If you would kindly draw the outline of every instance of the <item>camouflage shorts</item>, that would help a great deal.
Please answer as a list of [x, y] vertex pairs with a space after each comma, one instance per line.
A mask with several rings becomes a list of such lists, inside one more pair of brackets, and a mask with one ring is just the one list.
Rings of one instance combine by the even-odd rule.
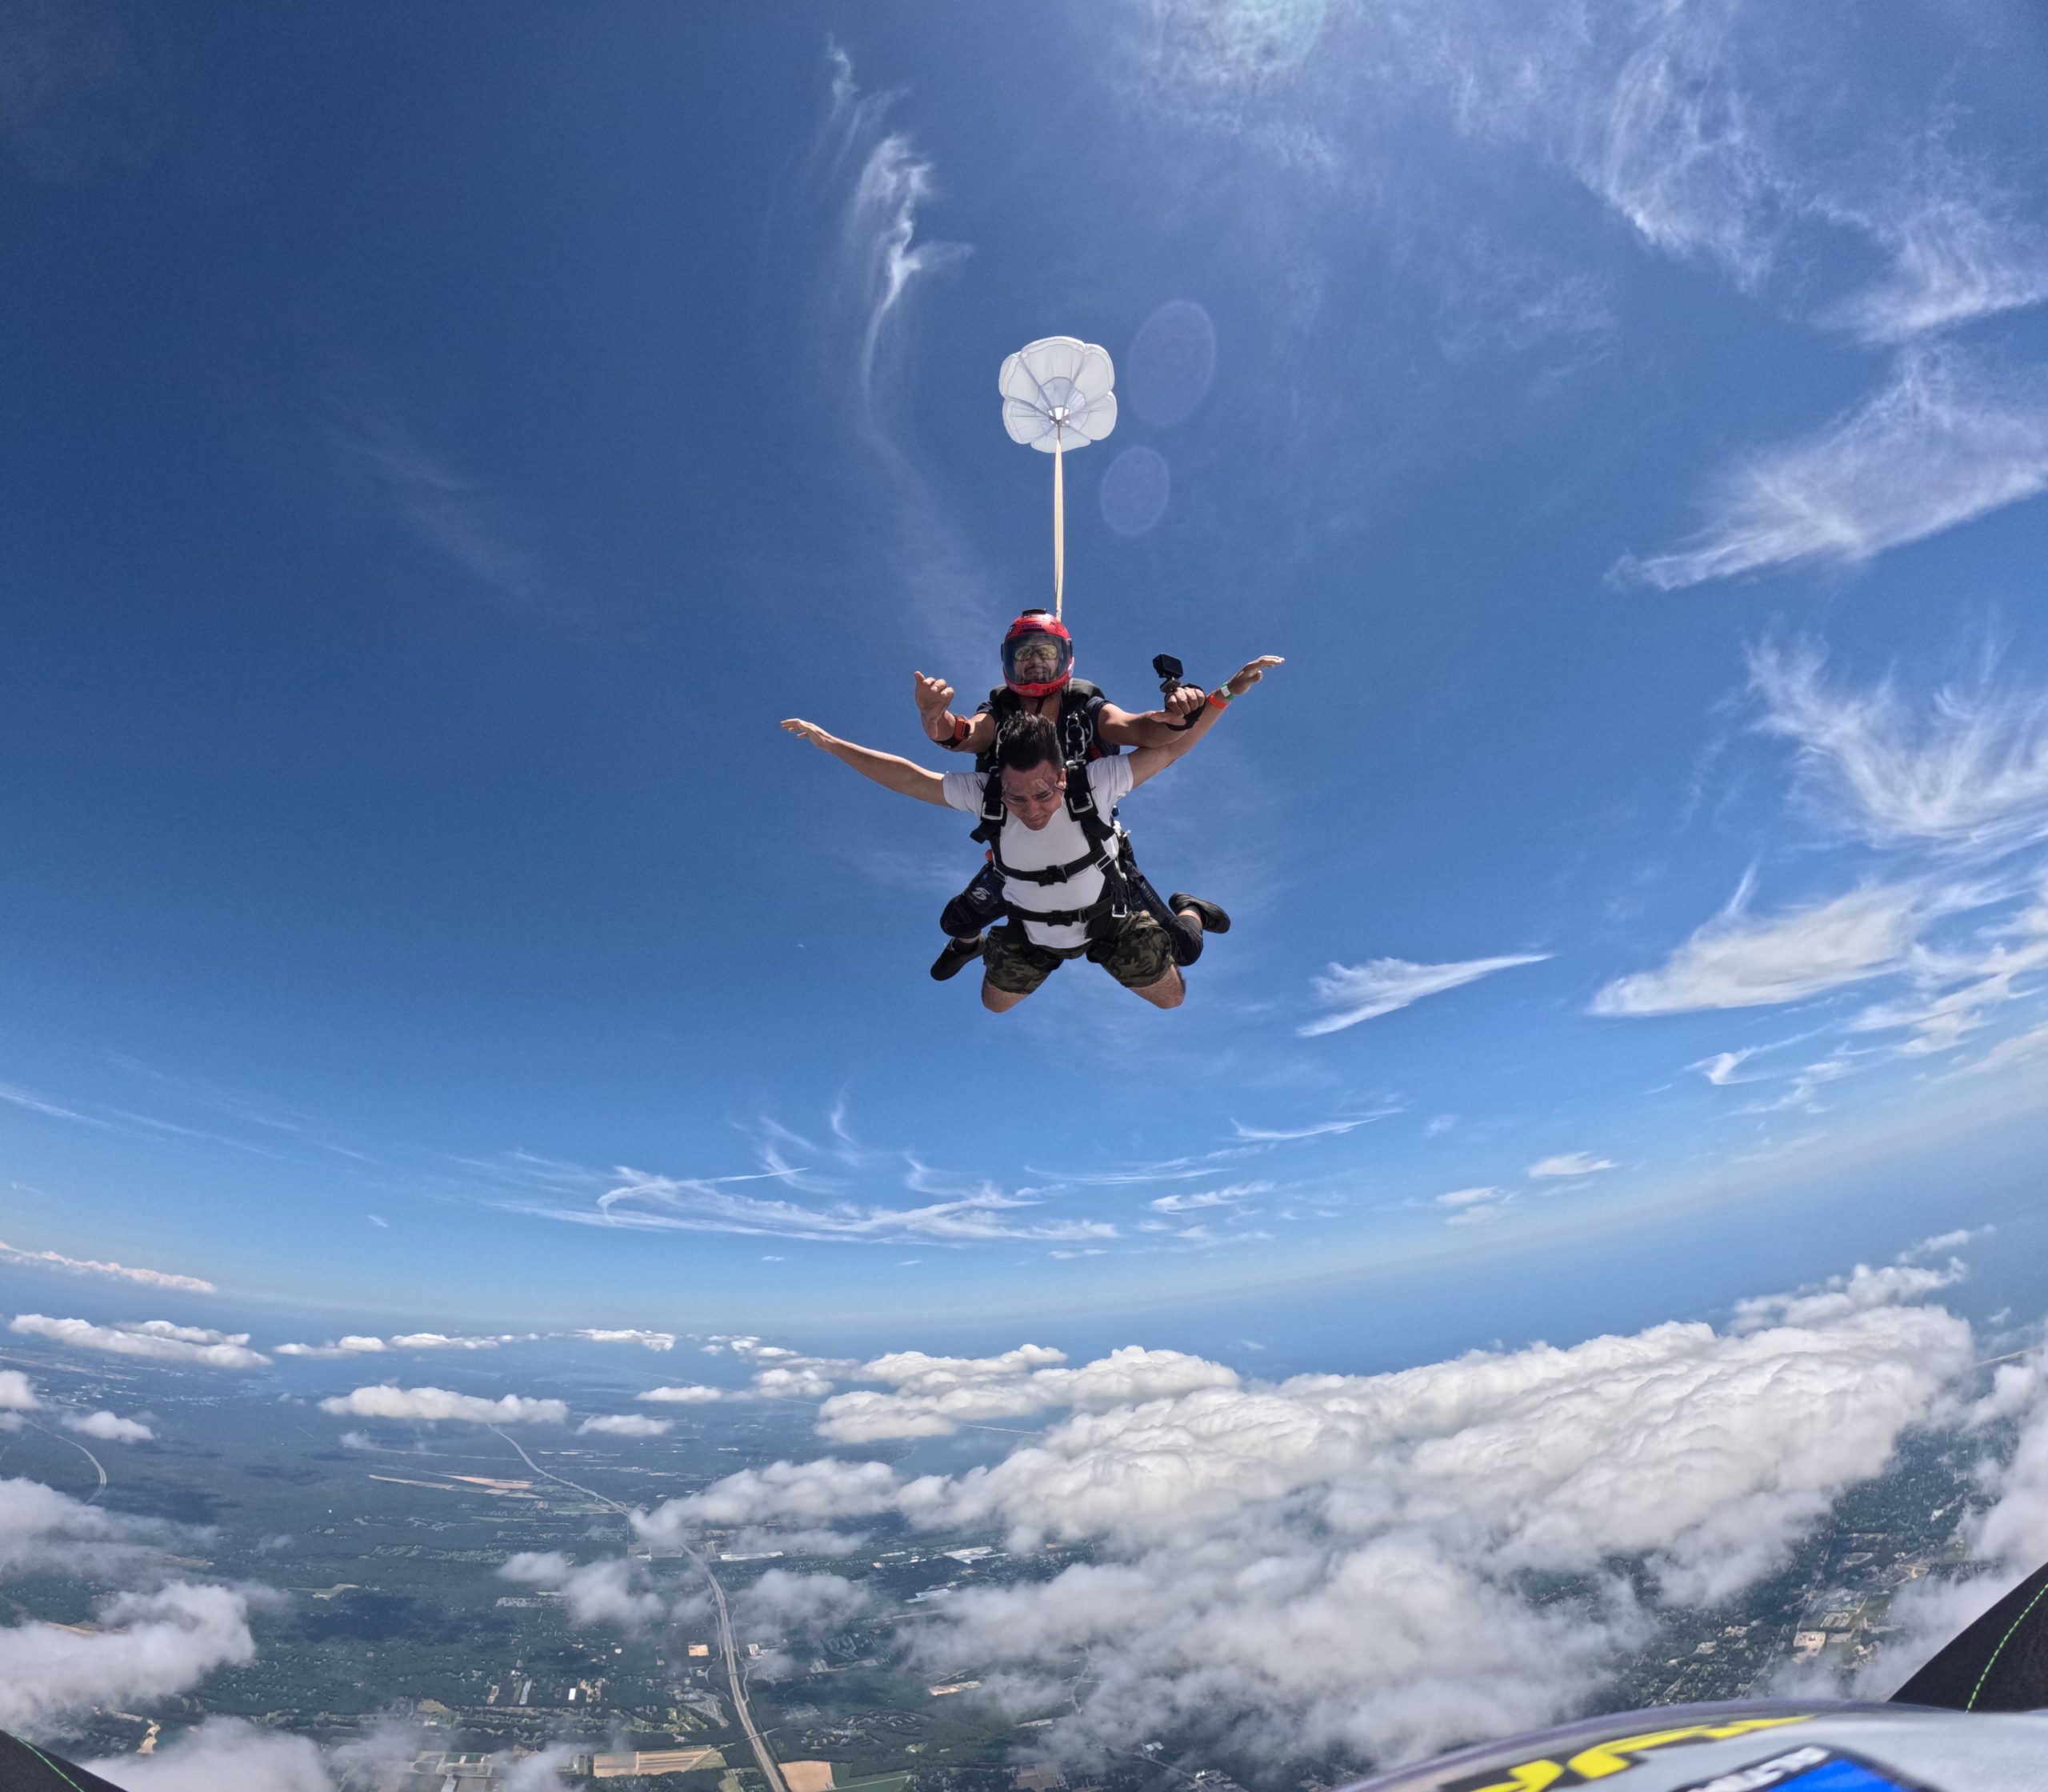
[[1114, 937], [1078, 947], [1057, 949], [1038, 946], [1027, 938], [1022, 923], [1014, 920], [990, 932], [984, 956], [985, 981], [997, 990], [1022, 996], [1034, 991], [1062, 961], [1084, 957], [1103, 966], [1118, 982], [1133, 990], [1147, 988], [1167, 976], [1174, 964], [1170, 941], [1164, 928], [1149, 914], [1140, 910], [1126, 916]]

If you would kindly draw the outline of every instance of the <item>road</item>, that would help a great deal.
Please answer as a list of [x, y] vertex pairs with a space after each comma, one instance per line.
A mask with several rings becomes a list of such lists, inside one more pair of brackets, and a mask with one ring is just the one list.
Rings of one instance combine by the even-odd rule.
[[788, 1792], [778, 1764], [766, 1742], [755, 1726], [746, 1699], [743, 1676], [739, 1663], [726, 1597], [722, 1586], [706, 1561], [693, 1551], [689, 1552], [703, 1571], [710, 1586], [717, 1609], [721, 1639], [734, 1706], [770, 1792]]
[[68, 1438], [32, 1420], [24, 1420], [26, 1424], [58, 1442], [67, 1443], [81, 1452], [91, 1464], [98, 1476], [98, 1486], [83, 1502], [89, 1504], [96, 1501], [108, 1485], [108, 1476], [103, 1464], [94, 1452], [74, 1438]]
[[[744, 1677], [738, 1653], [726, 1594], [707, 1559], [685, 1544], [684, 1550], [704, 1574], [711, 1590], [718, 1614], [721, 1647], [726, 1666], [732, 1702], [770, 1792], [789, 1792], [768, 1742], [755, 1726], [746, 1700]], [[492, 1427], [536, 1475], [574, 1490], [630, 1519], [634, 1510], [618, 1502], [542, 1468], [513, 1437]]]

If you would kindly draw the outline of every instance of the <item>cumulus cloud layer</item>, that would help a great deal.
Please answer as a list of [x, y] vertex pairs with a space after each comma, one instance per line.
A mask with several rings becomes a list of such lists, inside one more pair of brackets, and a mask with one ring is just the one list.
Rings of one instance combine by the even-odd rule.
[[[212, 1718], [178, 1736], [150, 1756], [127, 1755], [86, 1762], [89, 1770], [133, 1792], [330, 1792], [394, 1783], [403, 1777], [428, 1737], [402, 1724], [382, 1726], [366, 1736], [322, 1750], [306, 1738], [285, 1735], [238, 1718]], [[559, 1792], [563, 1783], [553, 1770], [564, 1752], [558, 1749], [515, 1764], [499, 1759], [510, 1771], [496, 1783], [509, 1792]]]
[[253, 1658], [246, 1591], [166, 1578], [165, 1545], [190, 1537], [178, 1527], [104, 1511], [31, 1480], [0, 1479], [0, 1571], [40, 1570], [126, 1585], [131, 1590], [110, 1596], [97, 1608], [97, 1627], [83, 1631], [33, 1622], [0, 1630], [0, 1726], [34, 1735], [47, 1733], [90, 1707], [158, 1698], [190, 1688], [218, 1666]]
[[124, 1517], [84, 1503], [34, 1481], [22, 1478], [0, 1479], [0, 1571], [30, 1567], [52, 1567], [82, 1574], [108, 1576], [127, 1574], [138, 1558], [169, 1535], [169, 1527], [148, 1521]]
[[98, 1705], [159, 1698], [191, 1687], [218, 1666], [250, 1662], [255, 1655], [244, 1595], [229, 1588], [175, 1582], [150, 1594], [121, 1594], [103, 1602], [98, 1611], [102, 1630], [85, 1635], [51, 1625], [32, 1622], [0, 1630], [0, 1726], [43, 1734], [66, 1715]]
[[672, 1428], [674, 1422], [638, 1414], [596, 1415], [586, 1419], [577, 1428], [578, 1434], [599, 1434], [633, 1437], [656, 1437], [664, 1435]]
[[99, 1325], [82, 1319], [23, 1314], [13, 1319], [10, 1328], [18, 1334], [44, 1337], [63, 1344], [110, 1353], [203, 1366], [242, 1369], [264, 1366], [270, 1358], [248, 1347], [248, 1334], [229, 1334], [205, 1328], [180, 1326], [167, 1321], [122, 1322], [112, 1326]]
[[634, 1396], [639, 1400], [654, 1402], [677, 1404], [694, 1404], [714, 1402], [726, 1398], [724, 1391], [716, 1387], [698, 1384], [659, 1386]]
[[854, 1378], [886, 1382], [893, 1391], [854, 1390], [826, 1399], [820, 1409], [818, 1433], [837, 1442], [858, 1442], [950, 1434], [964, 1424], [992, 1419], [1025, 1418], [1057, 1408], [1098, 1410], [1152, 1398], [1170, 1397], [1203, 1387], [1237, 1386], [1238, 1376], [1230, 1369], [1179, 1352], [1126, 1346], [1078, 1369], [1066, 1369], [1064, 1352], [1029, 1345], [993, 1358], [938, 1358], [920, 1352], [894, 1353], [862, 1365]]
[[102, 1441], [128, 1442], [153, 1441], [154, 1434], [149, 1425], [102, 1410], [86, 1414], [66, 1413], [61, 1422], [67, 1429]]
[[[1045, 1581], [958, 1589], [919, 1634], [931, 1664], [972, 1659], [1006, 1678], [1016, 1698], [1064, 1708], [1054, 1746], [1118, 1746], [1166, 1726], [1290, 1751], [1338, 1746], [1390, 1759], [1468, 1734], [1478, 1707], [1494, 1729], [1554, 1718], [1645, 1635], [1647, 1621], [1610, 1563], [1640, 1557], [1671, 1599], [1713, 1603], [1772, 1568], [1847, 1486], [1883, 1470], [1902, 1430], [1938, 1414], [1973, 1354], [1968, 1326], [1941, 1309], [1912, 1304], [1956, 1271], [1898, 1266], [1747, 1308], [1730, 1329], [1677, 1322], [1570, 1346], [1486, 1353], [1379, 1377], [1306, 1376], [1263, 1386], [1210, 1364], [1206, 1382], [1078, 1410], [990, 1466], [906, 1479], [886, 1464], [830, 1458], [745, 1470], [638, 1520], [643, 1536], [685, 1535], [705, 1525], [842, 1523], [890, 1513], [920, 1526], [1004, 1533], [1017, 1550], [1050, 1540], [1088, 1541], [1095, 1558]], [[1114, 1358], [1071, 1371], [1027, 1348], [1006, 1359], [895, 1358], [893, 1422], [922, 1422], [964, 1390], [1027, 1389], [1038, 1375], [1130, 1377]], [[1573, 1576], [1577, 1592], [1532, 1605], [1518, 1578], [1527, 1573]], [[1066, 1663], [1084, 1652], [1094, 1666], [1075, 1692]], [[864, 1410], [831, 1402], [820, 1429]]]
[[348, 1334], [326, 1345], [315, 1345], [293, 1342], [276, 1346], [276, 1354], [312, 1358], [334, 1358], [400, 1351], [494, 1350], [514, 1340], [510, 1334], [475, 1336], [422, 1331], [392, 1335], [388, 1340], [378, 1335]]
[[[538, 1551], [515, 1553], [498, 1570], [506, 1579], [562, 1591], [573, 1622], [614, 1623], [632, 1630], [670, 1619], [675, 1613], [659, 1596], [648, 1589], [646, 1565], [634, 1558], [610, 1558], [577, 1566], [561, 1551]], [[691, 1609], [693, 1600], [686, 1598], [677, 1610]]]
[[322, 1411], [344, 1416], [434, 1422], [448, 1421], [483, 1424], [537, 1422], [564, 1424], [568, 1416], [566, 1403], [560, 1400], [508, 1394], [494, 1400], [430, 1386], [406, 1389], [389, 1383], [354, 1389], [348, 1394], [328, 1398], [319, 1402]]

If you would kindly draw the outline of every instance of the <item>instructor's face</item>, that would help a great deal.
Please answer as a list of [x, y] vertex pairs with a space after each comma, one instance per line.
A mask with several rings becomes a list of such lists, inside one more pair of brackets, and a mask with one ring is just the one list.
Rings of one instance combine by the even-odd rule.
[[1042, 830], [1062, 806], [1066, 775], [1064, 767], [1042, 765], [1022, 770], [1006, 770], [1001, 774], [1001, 793], [1006, 809], [1031, 830]]
[[1019, 681], [1028, 683], [1049, 682], [1058, 676], [1060, 660], [1059, 648], [1050, 640], [1029, 641], [1016, 648], [1012, 658]]

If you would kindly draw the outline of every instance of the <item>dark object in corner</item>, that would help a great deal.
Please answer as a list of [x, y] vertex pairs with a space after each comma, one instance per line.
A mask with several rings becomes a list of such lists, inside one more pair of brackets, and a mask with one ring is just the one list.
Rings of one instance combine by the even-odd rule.
[[0, 1787], [9, 1792], [120, 1792], [111, 1782], [0, 1730]]
[[2044, 1564], [1941, 1650], [1893, 1695], [1892, 1702], [1979, 1712], [2023, 1712], [2048, 1706], [2048, 1564]]

